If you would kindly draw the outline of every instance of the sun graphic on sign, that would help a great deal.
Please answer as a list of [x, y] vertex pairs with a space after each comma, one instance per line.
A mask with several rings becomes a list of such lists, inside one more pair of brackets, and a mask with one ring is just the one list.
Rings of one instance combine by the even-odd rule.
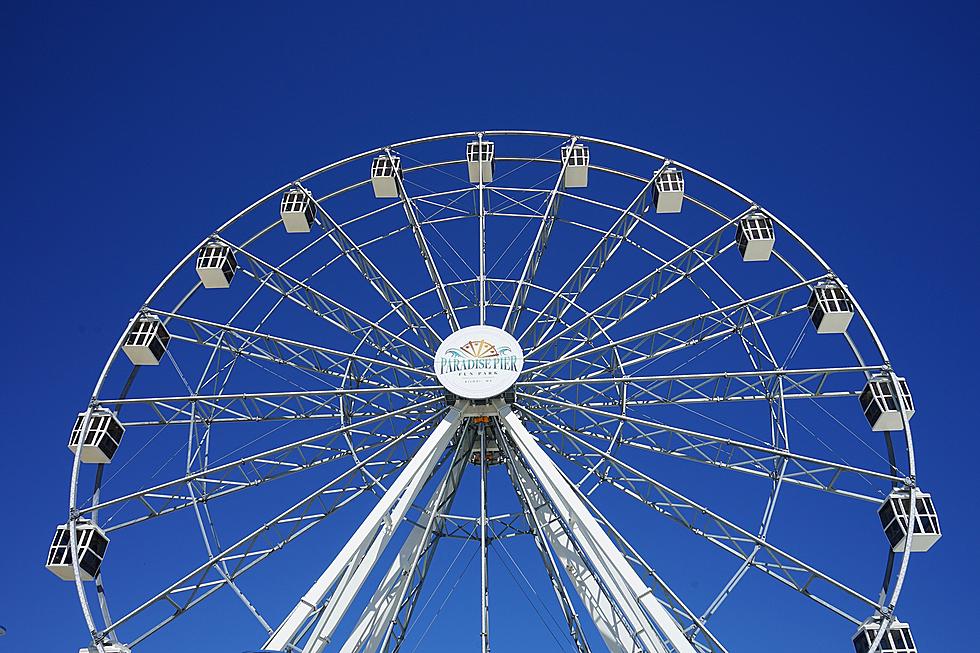
[[460, 347], [462, 351], [470, 356], [477, 358], [487, 358], [499, 355], [495, 346], [491, 343], [482, 339], [480, 340], [473, 340], [469, 341]]
[[508, 354], [513, 350], [509, 347], [503, 346], [498, 349], [495, 345], [488, 341], [483, 339], [479, 340], [472, 340], [467, 342], [458, 348], [451, 348], [446, 351], [447, 356], [455, 358], [467, 357], [472, 358], [491, 358]]

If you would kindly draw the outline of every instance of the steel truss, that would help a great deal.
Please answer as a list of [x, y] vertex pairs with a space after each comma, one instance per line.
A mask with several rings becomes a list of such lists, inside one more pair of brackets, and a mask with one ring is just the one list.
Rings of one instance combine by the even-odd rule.
[[[109, 608], [113, 582], [125, 582], [110, 553], [92, 592], [75, 582], [93, 646], [103, 653], [108, 642], [142, 643], [222, 590], [230, 591], [258, 623], [268, 651], [394, 653], [415, 637], [421, 642], [441, 610], [429, 573], [445, 538], [469, 548], [480, 565], [480, 648], [487, 653], [504, 620], [493, 618], [491, 552], [501, 553], [518, 537], [533, 540], [572, 651], [727, 653], [712, 620], [747, 573], [773, 579], [842, 617], [848, 628], [873, 615], [892, 623], [912, 549], [888, 555], [883, 587], [863, 588], [832, 576], [768, 534], [786, 489], [837, 495], [839, 504], [870, 508], [894, 488], [917, 491], [914, 451], [904, 405], [901, 430], [870, 442], [836, 408], [856, 401], [869, 377], [898, 380], [884, 348], [857, 301], [818, 254], [777, 217], [716, 179], [654, 153], [580, 135], [505, 131], [452, 134], [392, 144], [326, 166], [271, 192], [200, 242], [225, 247], [237, 262], [230, 313], [220, 311], [221, 292], [181, 285], [198, 252], [190, 251], [139, 308], [137, 316], [158, 316], [171, 337], [159, 371], [125, 368], [124, 331], [98, 380], [81, 425], [84, 432], [95, 410], [112, 410], [127, 433], [117, 461], [106, 467], [82, 465], [79, 443], [72, 471], [68, 533], [77, 578], [81, 519], [96, 523], [113, 538], [145, 538], [154, 519], [164, 528], [187, 514], [204, 541], [204, 559], [180, 564], [162, 590], [153, 586], [137, 604]], [[638, 502], [737, 559], [738, 567], [707, 606], [690, 607], [598, 508], [599, 494]], [[432, 356], [446, 334], [473, 323], [500, 325], [522, 343], [526, 360], [513, 403], [475, 406], [445, 397], [432, 369]], [[368, 504], [369, 513], [290, 612], [270, 605], [240, 583], [248, 571], [271, 567], [278, 553], [353, 503]], [[658, 459], [710, 466], [720, 478], [736, 473], [768, 495], [758, 521], [746, 524], [676, 490], [656, 474]], [[747, 267], [773, 271], [764, 283], [742, 285], [732, 270], [735, 226], [751, 212], [772, 218], [779, 240], [770, 262]], [[833, 351], [813, 346], [807, 304], [815, 285], [837, 282], [854, 304], [855, 321]], [[465, 141], [496, 141], [494, 179], [460, 177], [462, 150], [441, 160], [415, 158], [419, 150]], [[280, 245], [273, 205], [286, 190], [301, 190], [315, 208], [314, 234]], [[272, 491], [295, 494], [228, 538], [223, 508]], [[668, 166], [685, 172], [684, 214], [665, 220], [654, 211], [653, 189]], [[395, 195], [366, 210], [351, 210], [371, 189], [370, 160], [401, 160]], [[560, 147], [589, 146], [593, 185], [571, 192], [564, 183], [572, 161], [554, 154]], [[878, 458], [850, 462], [833, 449], [815, 456], [802, 445], [807, 438], [832, 443], [849, 432]], [[651, 309], [683, 286], [705, 302], [668, 322]], [[473, 463], [480, 476], [478, 514], [454, 511], [464, 471]], [[333, 272], [360, 275], [355, 289], [381, 309], [337, 301]], [[509, 478], [520, 509], [494, 513], [491, 478]], [[550, 146], [540, 156], [508, 152], [507, 139], [546, 139]], [[718, 416], [743, 407], [768, 413], [758, 424], [729, 424]], [[549, 268], [573, 236], [585, 244], [559, 275]], [[842, 427], [835, 434], [807, 424], [803, 409], [825, 412]], [[173, 450], [177, 465], [141, 466], [140, 451]], [[282, 307], [313, 328], [290, 338]], [[689, 426], [680, 417], [682, 409], [717, 426]], [[609, 152], [645, 163], [621, 170]], [[389, 244], [411, 237], [409, 251], [393, 255]], [[421, 627], [431, 587], [434, 615]], [[493, 229], [508, 233], [508, 242], [494, 243]]]
[[[602, 461], [602, 472], [594, 472], [600, 482], [607, 484], [660, 513], [680, 523], [691, 531], [746, 561], [751, 565], [858, 625], [863, 620], [846, 613], [829, 601], [817, 595], [812, 587], [822, 581], [828, 589], [841, 592], [873, 609], [877, 608], [877, 602], [852, 589], [706, 508], [601, 449], [543, 419], [551, 428], [565, 434], [580, 446], [582, 452], [588, 452]], [[561, 456], [587, 470], [592, 466], [576, 460], [576, 456], [560, 452]]]
[[[908, 484], [911, 479], [886, 472], [871, 470], [795, 453], [791, 451], [675, 427], [657, 422], [590, 408], [578, 407], [586, 417], [594, 415], [608, 420], [615, 425], [628, 427], [625, 434], [618, 429], [611, 433], [608, 425], [596, 421], [585, 427], [568, 426], [562, 414], [546, 408], [555, 407], [566, 410], [575, 404], [539, 397], [539, 410], [530, 414], [563, 435], [579, 432], [601, 440], [767, 478], [777, 476], [783, 482], [835, 493], [880, 504], [881, 496], [871, 496], [838, 487], [841, 482], [853, 477], [883, 481], [893, 484]], [[582, 452], [564, 451], [567, 455], [590, 457]]]
[[432, 473], [452, 437], [456, 434], [462, 419], [463, 402], [458, 402], [441, 421], [413, 458], [407, 464], [398, 477], [331, 564], [266, 642], [265, 648], [281, 650], [296, 644], [300, 636], [306, 633], [306, 621], [316, 616], [316, 623], [303, 653], [319, 653], [331, 639], [334, 630], [393, 535], [395, 528], [404, 519], [416, 497]]
[[[591, 568], [592, 573], [600, 578], [602, 585], [620, 610], [631, 631], [645, 650], [660, 653], [667, 651], [667, 645], [680, 653], [694, 650], [677, 623], [665, 610], [599, 524], [554, 463], [537, 444], [513, 411], [500, 400], [496, 400], [495, 405], [509, 435], [561, 519], [576, 537], [577, 544]], [[609, 617], [603, 614], [597, 620]]]
[[364, 339], [380, 355], [392, 357], [401, 364], [415, 366], [414, 372], [427, 361], [429, 354], [417, 346], [338, 302], [245, 249], [223, 239], [216, 239], [230, 247], [246, 265], [242, 270], [263, 287], [268, 288], [359, 340]]
[[531, 324], [520, 336], [522, 342], [530, 334], [532, 346], [536, 346], [551, 332], [555, 325], [560, 323], [567, 312], [567, 306], [561, 306], [556, 300], [557, 296], [568, 297], [572, 303], [593, 281], [603, 266], [613, 255], [622, 243], [628, 240], [633, 230], [650, 208], [650, 195], [652, 186], [661, 173], [669, 164], [665, 161], [661, 167], [641, 189], [637, 195], [603, 235], [582, 262], [562, 285], [558, 292], [546, 305], [541, 317]]
[[[402, 445], [417, 438], [419, 433], [442, 413], [429, 417], [400, 435], [377, 437], [369, 429], [385, 420], [412, 412], [416, 407], [402, 409], [360, 421], [353, 425], [339, 428], [241, 458], [237, 460], [194, 472], [113, 498], [102, 499], [79, 509], [78, 516], [83, 517], [107, 510], [117, 513], [126, 508], [134, 509], [137, 514], [128, 520], [108, 526], [108, 530], [115, 530], [199, 504], [210, 502], [215, 499], [335, 461], [346, 461], [353, 456], [355, 461], [361, 456], [367, 465], [372, 464], [379, 453], [388, 451], [396, 445]], [[364, 438], [364, 444], [351, 446], [351, 434]], [[184, 493], [182, 488], [196, 488]]]
[[[128, 419], [121, 421], [125, 427], [200, 423], [211, 424], [230, 422], [258, 422], [282, 420], [347, 419], [383, 415], [391, 411], [390, 399], [392, 395], [403, 401], [411, 398], [430, 399], [441, 392], [441, 387], [430, 386], [380, 387], [281, 392], [265, 392], [207, 395], [193, 395], [169, 397], [129, 397], [111, 401], [112, 405], [147, 408], [156, 417], [139, 421]], [[416, 409], [410, 412], [413, 417], [432, 413]]]

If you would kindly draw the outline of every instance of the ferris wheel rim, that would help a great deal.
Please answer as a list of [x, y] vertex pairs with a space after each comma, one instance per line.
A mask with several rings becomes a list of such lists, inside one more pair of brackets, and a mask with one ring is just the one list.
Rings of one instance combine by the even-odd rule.
[[[294, 182], [287, 183], [258, 200], [227, 221], [188, 252], [149, 295], [143, 305], [148, 307], [162, 290], [211, 238], [220, 234], [255, 209], [296, 184], [310, 180], [334, 168], [384, 152], [391, 148], [402, 148], [435, 141], [479, 136], [529, 136], [553, 138], [573, 138], [572, 134], [532, 131], [497, 130], [478, 132], [458, 132], [402, 141], [385, 147], [374, 148], [332, 163], [305, 174]], [[596, 138], [576, 136], [584, 142], [620, 148], [677, 166], [728, 192], [767, 215], [820, 265], [832, 279], [836, 277], [817, 252], [782, 220], [734, 189], [695, 168], [651, 152], [623, 144]], [[890, 366], [884, 347], [869, 319], [855, 296], [849, 292], [854, 304], [855, 312], [870, 335], [886, 367]], [[125, 328], [108, 358], [95, 385], [92, 402], [97, 402], [102, 386], [111, 367], [120, 352], [126, 333]], [[72, 547], [75, 551], [76, 585], [87, 621], [94, 632], [95, 627], [77, 567], [77, 545], [74, 524], [72, 521], [71, 534]], [[74, 455], [70, 497], [70, 510], [77, 511], [77, 487], [81, 450], [80, 445]], [[907, 542], [896, 584], [889, 602], [893, 606], [898, 600], [909, 558], [910, 542]], [[911, 477], [915, 478], [914, 451], [909, 424], [906, 418], [904, 424], [906, 453]], [[458, 161], [437, 162], [430, 166], [450, 165]], [[356, 353], [364, 344], [363, 339], [349, 353]], [[435, 289], [428, 288], [408, 299], [431, 292]], [[857, 357], [861, 357], [854, 343], [849, 342]], [[461, 280], [457, 283], [465, 283], [473, 280]]]

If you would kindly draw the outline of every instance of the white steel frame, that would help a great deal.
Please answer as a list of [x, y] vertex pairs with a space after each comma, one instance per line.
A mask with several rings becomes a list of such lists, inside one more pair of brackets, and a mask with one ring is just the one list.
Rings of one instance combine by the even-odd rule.
[[[886, 470], [802, 453], [790, 446], [792, 405], [853, 401], [868, 378], [886, 376], [898, 382], [880, 339], [852, 293], [856, 317], [843, 341], [852, 359], [795, 367], [775, 357], [766, 330], [806, 315], [806, 300], [815, 284], [838, 279], [822, 258], [783, 221], [739, 192], [698, 170], [648, 151], [600, 139], [552, 132], [490, 131], [456, 133], [406, 141], [360, 153], [313, 171], [259, 199], [193, 247], [138, 308], [162, 319], [172, 339], [161, 366], [171, 365], [185, 386], [169, 394], [141, 393], [141, 380], [154, 371], [131, 372], [121, 390], [113, 379], [132, 320], [124, 328], [95, 385], [82, 432], [95, 409], [117, 410], [128, 434], [150, 429], [186, 429], [186, 468], [167, 479], [111, 496], [103, 490], [104, 468], [83, 465], [79, 443], [72, 468], [68, 523], [78, 594], [93, 646], [103, 653], [109, 641], [138, 645], [227, 587], [261, 626], [268, 651], [398, 652], [409, 631], [428, 570], [442, 538], [463, 538], [479, 546], [481, 652], [491, 648], [490, 552], [512, 537], [531, 536], [544, 565], [574, 651], [589, 653], [601, 644], [614, 653], [726, 651], [708, 624], [746, 574], [755, 569], [857, 625], [871, 615], [883, 622], [873, 650], [893, 621], [912, 551], [888, 552], [879, 596], [854, 588], [769, 541], [768, 532], [784, 485], [867, 503], [882, 501], [881, 487], [918, 492], [913, 441], [902, 401], [902, 431], [884, 435]], [[188, 510], [193, 513], [206, 548], [205, 560], [114, 619], [101, 573], [90, 590], [78, 579], [78, 520], [91, 520], [114, 537], [138, 536], [135, 526]], [[601, 512], [590, 496], [600, 486], [629, 497], [740, 559], [738, 568], [703, 611], [692, 611]], [[430, 362], [443, 337], [469, 323], [495, 323], [523, 345], [526, 359], [513, 406], [498, 398], [478, 409], [463, 399], [447, 407]], [[290, 612], [273, 622], [239, 584], [242, 576], [358, 498], [377, 496], [373, 509]], [[759, 524], [737, 524], [626, 460], [634, 450], [753, 477], [769, 488]], [[219, 543], [212, 508], [228, 497], [315, 468], [331, 470], [320, 486], [233, 543]], [[737, 280], [719, 271], [721, 262], [736, 255], [735, 226], [750, 212], [770, 218], [780, 238], [770, 262], [789, 280], [762, 291], [740, 293]], [[239, 265], [232, 285], [250, 289], [229, 318], [195, 314], [195, 298], [207, 290], [182, 278], [205, 244], [226, 245]], [[742, 439], [649, 417], [660, 406], [689, 409], [746, 402], [769, 406], [768, 430]], [[212, 463], [212, 429], [291, 424], [324, 426], [315, 433]], [[668, 166], [685, 173], [685, 216], [696, 209], [715, 221], [695, 237], [682, 236], [652, 211], [652, 187]], [[290, 189], [306, 192], [318, 213], [309, 235], [295, 234], [290, 256], [274, 258], [259, 246], [282, 229], [278, 215], [261, 213]], [[398, 196], [354, 215], [334, 207], [371, 187], [367, 171], [373, 158], [398, 156], [404, 173], [395, 180]], [[648, 371], [663, 358], [701, 352], [727, 341], [738, 343], [746, 358], [714, 372]], [[560, 283], [540, 280], [560, 229], [575, 229], [595, 243]], [[512, 271], [497, 270], [490, 256], [492, 224], [506, 218], [534, 235]], [[487, 444], [494, 436], [521, 507], [517, 514], [490, 513]], [[704, 297], [707, 308], [662, 324], [634, 318], [678, 287], [693, 287]], [[228, 391], [237, 366], [251, 365], [310, 380], [312, 386]], [[462, 180], [465, 142], [495, 140], [495, 180]], [[471, 516], [450, 513], [471, 453], [479, 452], [480, 511]], [[589, 146], [590, 187], [566, 190], [560, 147]], [[283, 305], [312, 316], [327, 335], [320, 339], [278, 333], [274, 316]], [[345, 265], [363, 280], [363, 304], [335, 298], [323, 278]], [[392, 560], [348, 634], [337, 630], [389, 547]], [[476, 265], [470, 268], [441, 231], [475, 223]], [[417, 250], [394, 263], [372, 257], [380, 242], [401, 237], [411, 237]], [[647, 259], [650, 267], [628, 278], [608, 279], [618, 251]], [[591, 195], [602, 176], [631, 187], [624, 201]], [[420, 161], [412, 153], [445, 143], [459, 144], [458, 157]], [[385, 232], [364, 236], [367, 221], [398, 211], [404, 221]], [[198, 379], [187, 377], [179, 347], [207, 359]], [[419, 265], [427, 286], [408, 291], [400, 269]], [[537, 156], [511, 154], [510, 141], [548, 143]], [[450, 179], [449, 189], [433, 190], [414, 180], [434, 171]], [[330, 186], [331, 175], [361, 166], [361, 180]], [[606, 212], [610, 219], [600, 227], [575, 216], [577, 210]], [[512, 173], [541, 168], [540, 184], [521, 184]], [[646, 164], [603, 166], [603, 152]], [[296, 264], [315, 249], [323, 261], [311, 271]], [[150, 626], [134, 625], [160, 607], [171, 612]], [[698, 183], [724, 199], [724, 210], [698, 194]], [[592, 291], [601, 280], [617, 290], [598, 301]], [[665, 255], [644, 240], [649, 234], [674, 247]], [[256, 321], [257, 296], [275, 298]], [[601, 639], [590, 642], [585, 617], [594, 623]], [[395, 552], [396, 531], [404, 523], [409, 531]]]

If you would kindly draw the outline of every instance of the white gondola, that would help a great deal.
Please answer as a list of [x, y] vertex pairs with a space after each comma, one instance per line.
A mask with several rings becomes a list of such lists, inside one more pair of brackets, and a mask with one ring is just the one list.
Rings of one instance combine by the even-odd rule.
[[679, 213], [682, 208], [684, 193], [684, 180], [682, 171], [673, 167], [669, 167], [661, 172], [654, 182], [653, 201], [657, 213]]
[[[896, 620], [888, 628], [879, 645], [877, 653], [917, 653], [909, 626]], [[852, 639], [856, 653], [869, 653], [881, 627], [881, 622], [875, 621], [862, 624]]]
[[228, 288], [233, 278], [237, 268], [237, 263], [234, 253], [228, 245], [218, 242], [212, 242], [203, 246], [199, 251], [196, 263], [196, 271], [202, 283], [205, 288]]
[[474, 141], [467, 144], [466, 155], [469, 179], [470, 183], [480, 183], [482, 178], [482, 183], [492, 182], [493, 178], [495, 165], [494, 154], [494, 143], [490, 141]]
[[165, 353], [170, 339], [170, 334], [160, 319], [151, 315], [144, 315], [134, 321], [123, 345], [123, 350], [134, 365], [158, 365]]
[[562, 163], [565, 167], [563, 182], [566, 188], [583, 188], [588, 186], [588, 174], [590, 157], [588, 147], [583, 144], [576, 144], [572, 146], [563, 146], [561, 149], [561, 157]]
[[395, 198], [399, 196], [398, 181], [403, 179], [403, 173], [400, 164], [400, 158], [386, 154], [374, 159], [371, 169], [371, 180], [374, 192], [376, 198]]
[[281, 218], [287, 233], [306, 233], [310, 232], [317, 210], [311, 196], [304, 188], [294, 188], [284, 193], [281, 201], [280, 212]]
[[[904, 551], [907, 535], [911, 503], [909, 491], [897, 490], [891, 493], [878, 509], [879, 518], [893, 551], [898, 552]], [[927, 552], [942, 535], [936, 510], [930, 494], [915, 491], [916, 517], [912, 535], [911, 552]]]
[[[87, 581], [93, 580], [98, 572], [105, 554], [109, 540], [103, 531], [96, 525], [86, 520], [79, 520], [76, 526], [76, 531], [79, 555], [79, 568], [82, 580]], [[54, 574], [63, 580], [71, 581], [75, 578], [73, 569], [70, 542], [70, 533], [68, 524], [64, 524], [57, 527], [47, 558], [46, 568]]]
[[[888, 374], [871, 378], [864, 388], [859, 398], [862, 408], [872, 430], [878, 432], [900, 430], [904, 428], [901, 410], [895, 399], [891, 378]], [[899, 391], [907, 418], [911, 420], [915, 410], [906, 379], [902, 377], [897, 377], [899, 387]]]
[[102, 408], [93, 410], [86, 429], [85, 437], [81, 438], [83, 425], [86, 412], [79, 413], [71, 433], [68, 445], [68, 449], [74, 454], [80, 439], [83, 441], [80, 455], [82, 463], [92, 463], [105, 464], [111, 461], [121, 442], [125, 429], [112, 411]]
[[736, 234], [736, 242], [742, 257], [743, 261], [769, 261], [775, 242], [775, 234], [773, 220], [761, 212], [754, 212], [742, 218], [737, 225]]
[[837, 333], [845, 333], [854, 315], [854, 305], [844, 289], [838, 284], [834, 282], [825, 282], [814, 287], [808, 302], [808, 310], [818, 333], [822, 334]]

